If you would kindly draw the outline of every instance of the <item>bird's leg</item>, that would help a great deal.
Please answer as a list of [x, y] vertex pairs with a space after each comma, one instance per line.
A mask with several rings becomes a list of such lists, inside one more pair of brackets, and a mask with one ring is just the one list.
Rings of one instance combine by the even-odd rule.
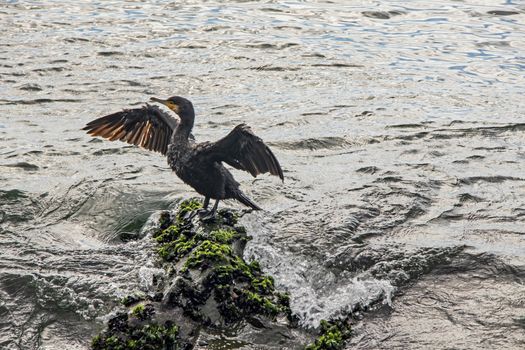
[[218, 208], [218, 205], [220, 200], [218, 199], [217, 199], [212, 209], [211, 214], [214, 216]]
[[204, 200], [202, 208], [198, 209], [197, 211], [199, 215], [200, 216], [202, 217], [208, 213], [207, 207], [209, 206], [210, 198], [211, 197], [206, 196]]
[[210, 197], [206, 196], [203, 203], [202, 209], [206, 210], [208, 206], [210, 201]]
[[215, 218], [215, 215], [217, 211], [218, 205], [220, 200], [218, 199], [217, 199], [211, 211], [206, 214], [202, 216], [201, 215], [201, 220], [210, 220]]

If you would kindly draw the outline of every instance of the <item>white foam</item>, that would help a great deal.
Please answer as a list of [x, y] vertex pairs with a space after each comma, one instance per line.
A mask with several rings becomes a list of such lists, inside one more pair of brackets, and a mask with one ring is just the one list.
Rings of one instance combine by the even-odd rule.
[[260, 221], [256, 220], [254, 215], [248, 215], [243, 218], [243, 223], [247, 228], [249, 234], [253, 236], [253, 240], [248, 243], [245, 252], [245, 259], [250, 260], [255, 259], [259, 261], [264, 271], [274, 277], [277, 289], [286, 290], [291, 294], [291, 309], [300, 319], [301, 325], [307, 327], [317, 327], [321, 319], [344, 317], [358, 306], [367, 306], [377, 302], [381, 302], [390, 304], [395, 288], [388, 280], [380, 280], [372, 277], [366, 273], [358, 273], [344, 270], [339, 267], [331, 271], [313, 258], [287, 251], [285, 247], [272, 244], [271, 233], [267, 228], [260, 226]]

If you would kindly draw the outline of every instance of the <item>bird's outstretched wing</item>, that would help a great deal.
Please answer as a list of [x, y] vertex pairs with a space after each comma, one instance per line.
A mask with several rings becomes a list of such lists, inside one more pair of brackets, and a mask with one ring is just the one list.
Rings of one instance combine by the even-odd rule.
[[157, 107], [152, 105], [147, 105], [141, 108], [129, 109], [98, 118], [90, 122], [83, 128], [88, 134], [105, 138], [111, 141], [118, 140], [142, 147], [146, 149], [166, 154], [168, 145], [172, 134], [178, 124], [177, 120]]
[[228, 135], [216, 142], [207, 144], [203, 149], [202, 152], [214, 161], [222, 161], [238, 169], [249, 172], [254, 177], [260, 174], [268, 172], [273, 175], [279, 176], [282, 181], [284, 179], [281, 167], [277, 159], [268, 146], [264, 143], [262, 139], [256, 136], [247, 124], [240, 124], [233, 129]]

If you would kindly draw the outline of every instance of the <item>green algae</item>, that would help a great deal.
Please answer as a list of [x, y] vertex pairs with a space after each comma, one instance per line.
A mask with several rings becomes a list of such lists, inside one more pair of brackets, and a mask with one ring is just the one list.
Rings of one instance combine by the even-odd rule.
[[[214, 288], [216, 301], [220, 303], [226, 319], [233, 321], [240, 319], [249, 314], [262, 314], [274, 319], [281, 312], [287, 315], [291, 315], [291, 311], [289, 307], [289, 299], [285, 298], [286, 294], [277, 293], [274, 288], [274, 282], [272, 277], [263, 275], [259, 268], [258, 264], [246, 264], [240, 257], [236, 256], [227, 263], [215, 267], [212, 276], [213, 280], [211, 284]], [[232, 288], [232, 285], [238, 285], [243, 287]]]
[[263, 298], [262, 308], [260, 309], [263, 311], [261, 312], [271, 316], [275, 316], [280, 312], [282, 311], [282, 308], [278, 305], [266, 298]]
[[226, 229], [217, 229], [219, 230], [212, 231], [210, 234], [211, 239], [217, 242], [225, 244], [230, 243], [231, 243], [234, 238], [237, 234], [238, 233], [234, 230], [230, 229], [224, 230]]
[[[249, 239], [244, 228], [240, 226], [234, 226], [237, 222], [238, 217], [230, 211], [219, 211], [216, 220], [212, 223], [208, 222], [204, 223], [204, 231], [210, 233], [197, 233], [193, 226], [193, 216], [189, 215], [189, 209], [195, 210], [201, 203], [184, 202], [181, 210], [176, 215], [177, 221], [161, 232], [155, 239], [162, 245], [158, 248], [158, 255], [166, 262], [177, 261], [184, 261], [179, 272], [184, 273], [189, 270], [197, 269], [208, 272], [205, 283], [208, 289], [212, 291], [220, 312], [227, 322], [237, 322], [247, 315], [260, 314], [273, 318], [281, 312], [287, 315], [291, 315], [288, 299], [275, 291], [274, 281], [272, 277], [263, 275], [259, 264], [256, 260], [248, 263], [233, 251], [233, 244], [238, 241], [242, 242]], [[195, 315], [195, 305], [185, 307], [187, 313]], [[206, 299], [196, 295], [190, 295], [190, 299], [197, 300]]]
[[145, 309], [144, 304], [137, 304], [131, 311], [131, 315], [132, 315], [138, 318], [142, 318], [142, 316], [144, 313]]
[[164, 244], [158, 249], [158, 253], [161, 258], [166, 261], [170, 261], [177, 260], [188, 253], [197, 245], [198, 241], [193, 238], [194, 237], [190, 238], [184, 234], [180, 234], [177, 239], [170, 242]]
[[[274, 319], [281, 311], [287, 315], [290, 313], [289, 304], [286, 299], [280, 298], [280, 294], [275, 292], [273, 277], [263, 275], [261, 271], [258, 263], [248, 264], [238, 256], [230, 256], [228, 260], [221, 264], [215, 265], [212, 275], [213, 281], [211, 284], [215, 291], [215, 298], [217, 302], [221, 304], [223, 309], [225, 318], [230, 321], [234, 322], [249, 314], [262, 314]], [[240, 286], [234, 288], [234, 285]]]
[[152, 304], [146, 304], [140, 303], [132, 308], [130, 312], [131, 316], [132, 316], [140, 320], [147, 320], [152, 318], [155, 312], [154, 308]]
[[241, 291], [240, 304], [244, 310], [250, 313], [255, 313], [262, 314], [273, 317], [277, 315], [281, 311], [280, 307], [270, 300], [270, 299], [263, 296], [262, 295], [252, 291], [245, 289]]
[[172, 225], [167, 228], [158, 232], [156, 235], [154, 235], [155, 240], [159, 243], [166, 243], [174, 240], [178, 238], [179, 236], [179, 226], [177, 225]]
[[260, 269], [255, 269], [252, 265], [248, 264], [238, 256], [232, 256], [225, 262], [227, 263], [216, 265], [214, 269], [217, 284], [231, 283], [234, 279], [238, 279], [242, 281], [251, 282], [255, 275], [260, 274]]
[[320, 325], [321, 330], [320, 335], [313, 344], [310, 344], [305, 347], [305, 350], [338, 350], [342, 349], [344, 345], [344, 341], [350, 337], [351, 333], [351, 329], [349, 324], [345, 321], [331, 321], [321, 320]]
[[273, 277], [269, 276], [263, 276], [261, 277], [252, 279], [251, 284], [253, 288], [262, 293], [270, 293], [274, 291], [274, 281]]
[[202, 208], [202, 204], [197, 199], [193, 198], [191, 199], [185, 200], [180, 203], [176, 218], [177, 223], [181, 223], [184, 222], [187, 214], [196, 210]]
[[197, 246], [186, 261], [183, 269], [193, 268], [200, 267], [207, 267], [211, 266], [215, 263], [223, 261], [228, 261], [228, 257], [232, 254], [232, 250], [230, 246], [226, 244], [217, 243], [209, 240], [206, 240]]
[[143, 325], [135, 327], [128, 324], [124, 329], [115, 332], [111, 336], [107, 333], [103, 333], [96, 336], [92, 339], [91, 348], [94, 350], [124, 350], [128, 349], [133, 350], [150, 350], [165, 349], [176, 350], [180, 348], [177, 343], [177, 339], [179, 332], [179, 328], [167, 321], [163, 326], [155, 323]]

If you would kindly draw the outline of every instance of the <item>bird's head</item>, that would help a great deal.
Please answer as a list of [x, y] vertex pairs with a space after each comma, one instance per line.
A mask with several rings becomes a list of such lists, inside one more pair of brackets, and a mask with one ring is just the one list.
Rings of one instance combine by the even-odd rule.
[[155, 97], [151, 97], [151, 101], [157, 102], [163, 104], [173, 111], [182, 118], [186, 116], [194, 116], [194, 111], [192, 103], [188, 100], [182, 97], [178, 96], [173, 96], [166, 99], [160, 99]]

